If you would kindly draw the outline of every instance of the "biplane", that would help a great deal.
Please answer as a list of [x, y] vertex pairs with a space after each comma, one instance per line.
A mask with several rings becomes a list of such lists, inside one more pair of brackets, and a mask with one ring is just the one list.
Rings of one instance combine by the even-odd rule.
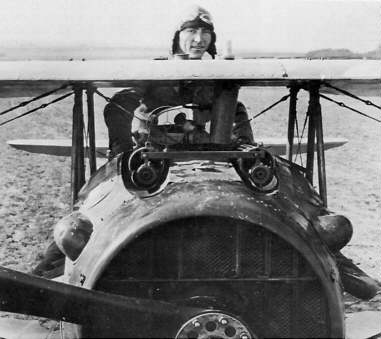
[[[11, 145], [25, 150], [71, 157], [72, 213], [57, 223], [54, 233], [57, 245], [66, 256], [64, 274], [58, 282], [4, 268], [0, 269], [0, 310], [60, 320], [60, 333], [63, 338], [150, 337], [197, 338], [259, 338], [274, 337], [345, 338], [343, 289], [367, 300], [377, 293], [378, 285], [354, 265], [344, 265], [341, 250], [350, 240], [353, 229], [349, 220], [328, 210], [325, 159], [325, 149], [342, 145], [346, 140], [324, 140], [320, 100], [324, 91], [346, 91], [350, 88], [370, 87], [379, 94], [381, 74], [378, 61], [348, 60], [256, 60], [165, 61], [0, 62], [0, 96], [22, 96], [63, 92], [63, 98], [74, 93], [72, 141], [59, 143], [35, 141], [10, 141]], [[210, 126], [202, 142], [190, 138], [169, 119], [160, 119], [172, 110], [197, 109], [197, 104], [190, 102], [182, 107], [166, 107], [152, 111], [147, 119], [150, 132], [144, 144], [136, 147], [132, 152], [121, 153], [97, 169], [98, 154], [106, 152], [107, 144], [95, 141], [94, 120], [94, 94], [102, 95], [99, 89], [107, 87], [124, 88], [150, 84], [156, 86], [184, 86], [188, 83], [212, 87], [214, 92]], [[247, 86], [287, 86], [290, 94], [281, 101], [289, 100], [287, 139], [284, 143], [272, 140], [249, 144], [232, 139], [234, 112], [240, 88]], [[298, 91], [309, 92], [307, 136], [305, 143], [294, 135]], [[87, 126], [89, 145], [84, 144], [83, 92], [87, 95]], [[298, 152], [306, 152], [306, 166], [295, 163], [293, 155]], [[86, 182], [84, 164], [88, 156], [91, 175]], [[317, 167], [318, 191], [312, 185]]]

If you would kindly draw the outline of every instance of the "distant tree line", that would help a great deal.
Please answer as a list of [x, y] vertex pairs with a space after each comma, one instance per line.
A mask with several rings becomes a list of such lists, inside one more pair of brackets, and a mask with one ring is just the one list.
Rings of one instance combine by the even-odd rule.
[[348, 49], [322, 49], [310, 51], [306, 53], [305, 57], [311, 59], [364, 59], [362, 58], [371, 59], [381, 59], [381, 44], [377, 49], [364, 53], [355, 53]]

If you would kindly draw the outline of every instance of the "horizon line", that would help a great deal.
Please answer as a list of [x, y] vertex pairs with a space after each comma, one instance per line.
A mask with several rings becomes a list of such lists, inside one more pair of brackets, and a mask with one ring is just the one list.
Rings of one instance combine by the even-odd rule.
[[[40, 44], [42, 43], [23, 43], [18, 45], [14, 44], [6, 44], [4, 45], [0, 44], [0, 53], [2, 49], [26, 49], [30, 48], [53, 49], [60, 49], [64, 50], [71, 49], [135, 49], [142, 51], [143, 50], [150, 50], [167, 51], [171, 49], [169, 47], [161, 46], [149, 46], [129, 45], [107, 44], [92, 44], [80, 43], [68, 45]], [[373, 50], [361, 52], [353, 50], [348, 48], [340, 47], [325, 47], [323, 48], [312, 49], [308, 51], [300, 51], [280, 50], [274, 49], [242, 48], [235, 48], [233, 53], [253, 53], [266, 54], [270, 53], [283, 54], [305, 54], [314, 51], [327, 50], [331, 49], [336, 50], [348, 50], [354, 53], [365, 53], [379, 49], [377, 47]]]

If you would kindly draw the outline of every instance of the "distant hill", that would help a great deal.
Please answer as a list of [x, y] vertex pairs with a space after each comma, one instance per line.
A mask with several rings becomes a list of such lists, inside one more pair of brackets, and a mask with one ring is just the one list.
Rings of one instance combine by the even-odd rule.
[[378, 48], [372, 51], [365, 53], [364, 54], [365, 57], [371, 59], [381, 59], [381, 44]]
[[364, 53], [355, 53], [348, 49], [322, 49], [310, 51], [304, 55], [305, 57], [311, 59], [360, 59], [364, 58], [371, 59], [381, 59], [381, 46], [373, 51], [368, 52]]
[[362, 55], [358, 53], [353, 52], [348, 49], [321, 49], [317, 50], [314, 50], [307, 53], [305, 55], [306, 58], [315, 59], [325, 58], [330, 59], [345, 59], [362, 58]]

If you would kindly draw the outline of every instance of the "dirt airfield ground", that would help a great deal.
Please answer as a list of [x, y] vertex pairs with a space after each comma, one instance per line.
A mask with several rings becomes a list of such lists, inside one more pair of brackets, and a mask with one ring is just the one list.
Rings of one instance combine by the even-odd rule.
[[[11, 148], [6, 144], [6, 140], [34, 138], [71, 138], [71, 126], [72, 99], [69, 98], [55, 105], [4, 126], [0, 127], [0, 183], [2, 198], [0, 202], [0, 265], [26, 272], [30, 271], [41, 258], [44, 250], [52, 239], [52, 230], [55, 223], [70, 211], [70, 159], [61, 157], [26, 153]], [[381, 150], [380, 143], [381, 125], [326, 101], [322, 101], [325, 137], [342, 137], [349, 140], [342, 148], [326, 151], [328, 190], [328, 203], [331, 210], [345, 215], [353, 222], [354, 234], [350, 243], [342, 252], [347, 255], [367, 273], [381, 281]], [[253, 124], [256, 140], [260, 141], [261, 137], [286, 137], [288, 103], [282, 103], [274, 109], [255, 120]], [[256, 88], [242, 90], [240, 99], [244, 102], [252, 115], [257, 113], [288, 93], [286, 88]], [[381, 299], [379, 295], [370, 302], [358, 302], [354, 297], [346, 296], [347, 311], [368, 310], [381, 310]], [[96, 97], [97, 137], [101, 139], [107, 138], [102, 116], [102, 111], [105, 103], [103, 99]], [[336, 96], [337, 101], [344, 101], [365, 112], [380, 116], [380, 112], [346, 97]], [[307, 94], [302, 92], [299, 96], [298, 105], [299, 126], [302, 126], [308, 100]], [[0, 111], [22, 102], [23, 98], [0, 99]], [[380, 97], [370, 99], [380, 106], [381, 102]], [[12, 113], [8, 117], [16, 115]]]

